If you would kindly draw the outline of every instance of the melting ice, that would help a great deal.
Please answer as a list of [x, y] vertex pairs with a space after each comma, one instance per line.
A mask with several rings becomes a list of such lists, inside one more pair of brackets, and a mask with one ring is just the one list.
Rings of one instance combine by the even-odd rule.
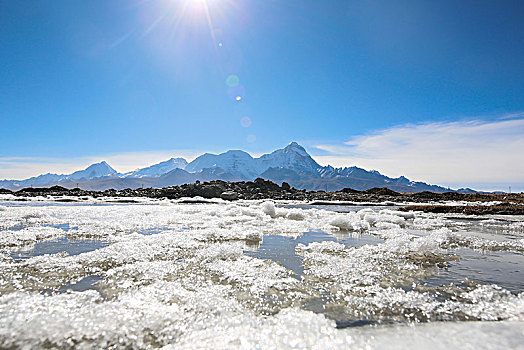
[[134, 203], [101, 203], [94, 201], [47, 206], [45, 201], [17, 203], [0, 202], [0, 348], [72, 347], [197, 348], [402, 348], [406, 346], [418, 348], [515, 348], [524, 343], [524, 301], [523, 290], [524, 218], [486, 217], [469, 218], [430, 214], [398, 212], [395, 207], [353, 208], [348, 209], [276, 204], [272, 202], [200, 203], [185, 204], [172, 201], [138, 200]]

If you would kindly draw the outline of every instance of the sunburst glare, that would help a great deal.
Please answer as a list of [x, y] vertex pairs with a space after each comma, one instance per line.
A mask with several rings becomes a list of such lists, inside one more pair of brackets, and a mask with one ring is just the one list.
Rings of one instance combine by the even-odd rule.
[[194, 42], [196, 35], [202, 40], [202, 31], [203, 28], [212, 41], [213, 47], [222, 47], [223, 43], [216, 38], [214, 22], [214, 18], [222, 18], [226, 15], [228, 10], [232, 7], [233, 3], [231, 0], [163, 0], [158, 10], [160, 12], [156, 18], [148, 27], [144, 33], [145, 36], [161, 25], [166, 26], [168, 31], [169, 39], [179, 42], [189, 39]]

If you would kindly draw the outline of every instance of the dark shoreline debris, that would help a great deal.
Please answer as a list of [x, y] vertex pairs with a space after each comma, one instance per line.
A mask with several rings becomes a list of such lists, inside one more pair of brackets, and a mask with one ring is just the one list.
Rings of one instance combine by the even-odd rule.
[[449, 213], [453, 213], [469, 215], [485, 215], [489, 214], [496, 215], [524, 215], [524, 205], [505, 203], [492, 205], [469, 205], [465, 206], [437, 205], [412, 205], [399, 208], [402, 211], [422, 211], [426, 213], [441, 213], [445, 214]]
[[518, 193], [509, 194], [503, 193], [458, 193], [454, 192], [438, 193], [429, 192], [409, 193], [399, 193], [386, 188], [374, 188], [363, 191], [348, 188], [332, 192], [298, 190], [285, 183], [280, 186], [268, 180], [258, 178], [253, 181], [229, 182], [218, 180], [208, 182], [187, 184], [160, 188], [144, 188], [117, 190], [93, 191], [76, 188], [69, 189], [61, 186], [54, 186], [46, 188], [26, 188], [16, 191], [0, 189], [0, 194], [11, 194], [17, 197], [32, 197], [41, 196], [46, 197], [67, 196], [100, 198], [105, 197], [136, 197], [177, 199], [186, 197], [221, 198], [225, 200], [234, 200], [238, 199], [255, 200], [265, 199], [316, 202], [386, 203], [390, 202], [401, 203], [427, 203], [444, 204], [451, 201], [478, 202], [497, 202], [497, 205], [483, 206], [447, 206], [443, 205], [419, 206], [408, 206], [403, 210], [416, 210], [437, 212], [464, 213], [520, 213], [524, 204], [524, 193]]

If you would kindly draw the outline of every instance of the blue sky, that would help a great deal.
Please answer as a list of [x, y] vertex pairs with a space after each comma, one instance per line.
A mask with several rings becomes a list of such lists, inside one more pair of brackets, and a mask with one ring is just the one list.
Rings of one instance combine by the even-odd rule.
[[[0, 119], [3, 131], [0, 140], [0, 178], [27, 177], [49, 170], [66, 172], [100, 158], [111, 159], [114, 167], [121, 171], [155, 162], [166, 156], [193, 156], [202, 151], [216, 152], [238, 148], [257, 154], [274, 150], [294, 140], [304, 145], [320, 162], [373, 168], [392, 176], [402, 175], [452, 186], [476, 185], [487, 189], [512, 183], [517, 187], [524, 183], [524, 145], [524, 43], [524, 3], [520, 1], [445, 1], [191, 0], [162, 0], [24, 1], [0, 0]], [[406, 136], [406, 141], [391, 143], [387, 136], [400, 130], [419, 136], [422, 127], [436, 141], [424, 147], [424, 139]], [[406, 154], [406, 144], [420, 151], [420, 160], [431, 149], [431, 162], [413, 162], [418, 156], [394, 158], [398, 154]], [[471, 164], [459, 168], [448, 159], [461, 154], [481, 162], [482, 167]], [[387, 161], [376, 161], [386, 157], [358, 143], [372, 140], [387, 148]], [[490, 159], [482, 158], [497, 144], [492, 160], [504, 158], [504, 163], [490, 166]], [[461, 142], [445, 131], [450, 127], [460, 131]], [[431, 165], [444, 169], [438, 177]], [[441, 145], [443, 152], [432, 152]], [[468, 153], [477, 148], [475, 156]]]

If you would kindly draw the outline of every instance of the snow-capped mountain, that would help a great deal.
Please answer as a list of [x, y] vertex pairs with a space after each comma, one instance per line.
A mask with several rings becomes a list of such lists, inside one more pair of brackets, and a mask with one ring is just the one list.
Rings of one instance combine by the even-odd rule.
[[13, 188], [21, 188], [33, 186], [46, 186], [64, 183], [67, 182], [79, 182], [97, 179], [107, 177], [115, 177], [119, 175], [117, 171], [112, 168], [107, 162], [103, 161], [102, 162], [93, 164], [83, 170], [77, 171], [71, 174], [63, 175], [53, 174], [49, 173], [23, 180], [0, 180], [0, 187]]
[[20, 181], [14, 180], [0, 180], [0, 187], [13, 188], [21, 188], [33, 186], [45, 186], [52, 183], [57, 183], [66, 176], [64, 175], [60, 175], [48, 173]]
[[238, 150], [233, 150], [217, 155], [207, 153], [197, 158], [184, 169], [189, 172], [197, 172], [207, 168], [220, 168], [236, 176], [241, 176], [247, 179], [254, 178], [261, 174], [270, 168], [282, 168], [299, 170], [313, 173], [317, 173], [321, 166], [313, 160], [303, 147], [294, 142], [292, 142], [284, 148], [262, 156], [258, 158], [254, 158], [246, 152]]
[[46, 174], [20, 181], [10, 180], [0, 181], [0, 186], [13, 189], [34, 186], [49, 186], [57, 184], [68, 187], [73, 187], [79, 184], [81, 188], [97, 190], [145, 187], [163, 187], [199, 181], [221, 180], [232, 181], [250, 181], [260, 177], [271, 180], [277, 183], [286, 182], [296, 188], [312, 190], [328, 190], [333, 191], [348, 187], [358, 190], [364, 190], [375, 187], [386, 187], [399, 192], [417, 192], [422, 191], [445, 192], [450, 190], [443, 187], [412, 181], [403, 176], [396, 178], [390, 178], [374, 170], [369, 171], [355, 166], [342, 168], [335, 168], [331, 166], [320, 166], [307, 152], [304, 148], [294, 141], [283, 148], [256, 158], [241, 150], [232, 150], [219, 154], [203, 154], [188, 164], [184, 158], [172, 158], [163, 162], [125, 174], [119, 174], [105, 162], [96, 163], [83, 170], [67, 175]]
[[309, 172], [315, 174], [317, 174], [322, 167], [315, 161], [311, 157], [302, 146], [295, 142], [292, 142], [284, 148], [275, 151], [269, 154], [264, 155], [257, 159], [260, 170], [265, 171], [270, 168], [280, 168], [291, 169]]
[[78, 180], [83, 179], [91, 179], [109, 176], [114, 176], [118, 175], [117, 171], [112, 168], [107, 162], [103, 161], [102, 162], [93, 164], [84, 170], [74, 172], [66, 177], [66, 179]]
[[191, 173], [196, 173], [208, 168], [220, 168], [231, 173], [231, 174], [246, 178], [256, 177], [260, 172], [254, 158], [246, 152], [239, 150], [231, 150], [218, 155], [206, 153], [198, 157], [186, 166], [185, 170]]
[[185, 169], [188, 163], [184, 158], [172, 158], [168, 160], [145, 168], [139, 169], [122, 175], [125, 177], [139, 178], [146, 177], [158, 177], [163, 175], [175, 169]]

